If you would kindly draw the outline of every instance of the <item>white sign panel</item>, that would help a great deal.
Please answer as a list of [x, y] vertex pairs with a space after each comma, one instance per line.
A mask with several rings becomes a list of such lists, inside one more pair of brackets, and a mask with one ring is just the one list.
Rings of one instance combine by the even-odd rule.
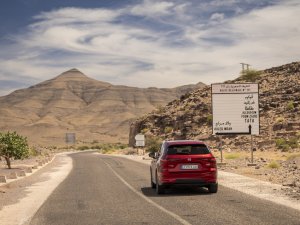
[[212, 84], [212, 100], [213, 122], [213, 134], [250, 134], [259, 135], [259, 92], [258, 84], [249, 84]]
[[144, 147], [145, 145], [145, 141], [137, 140], [136, 142], [136, 146], [139, 147]]
[[145, 136], [142, 134], [138, 134], [135, 136], [135, 140], [143, 140], [144, 141], [145, 140]]
[[76, 134], [74, 133], [66, 133], [66, 137], [65, 135], [66, 139], [66, 143], [69, 144], [75, 144], [76, 142]]
[[136, 146], [139, 147], [144, 147], [145, 145], [145, 136], [142, 134], [137, 134], [135, 137], [136, 142]]

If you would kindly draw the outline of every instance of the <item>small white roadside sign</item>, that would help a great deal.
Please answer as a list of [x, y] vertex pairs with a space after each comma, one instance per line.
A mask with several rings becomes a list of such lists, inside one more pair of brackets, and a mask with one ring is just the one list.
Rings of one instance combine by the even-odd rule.
[[232, 134], [246, 134], [259, 135], [259, 89], [258, 84], [252, 83], [247, 83], [243, 84], [211, 84], [212, 102], [213, 124], [213, 135]]
[[138, 147], [144, 147], [145, 145], [145, 136], [142, 134], [138, 134], [135, 136], [136, 144], [134, 144]]

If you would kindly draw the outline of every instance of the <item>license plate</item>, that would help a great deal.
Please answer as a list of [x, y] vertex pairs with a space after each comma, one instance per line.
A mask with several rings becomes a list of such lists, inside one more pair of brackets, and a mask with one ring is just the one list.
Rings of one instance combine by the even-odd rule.
[[182, 164], [181, 169], [186, 170], [195, 170], [199, 168], [198, 165], [183, 165]]

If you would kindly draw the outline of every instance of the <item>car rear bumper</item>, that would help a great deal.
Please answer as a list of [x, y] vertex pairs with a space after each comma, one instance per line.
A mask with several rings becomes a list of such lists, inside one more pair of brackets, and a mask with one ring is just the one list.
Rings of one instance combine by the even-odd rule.
[[187, 179], [176, 179], [174, 183], [172, 184], [189, 184], [187, 185], [191, 184], [190, 185], [194, 184], [197, 185], [205, 185], [211, 183], [209, 182], [203, 181], [203, 180]]
[[210, 184], [214, 184], [218, 182], [217, 181], [216, 179], [205, 180], [201, 179], [184, 179], [180, 178], [178, 179], [171, 178], [167, 179], [163, 179], [160, 183], [163, 185], [191, 185], [206, 186]]
[[193, 183], [200, 183], [198, 184], [205, 183], [216, 183], [217, 181], [217, 171], [212, 171], [214, 172], [205, 172], [199, 173], [195, 172], [183, 173], [182, 172], [174, 173], [167, 172], [163, 173], [159, 173], [159, 183], [163, 184], [164, 183], [175, 183], [173, 184], [180, 183], [188, 183], [186, 184]]

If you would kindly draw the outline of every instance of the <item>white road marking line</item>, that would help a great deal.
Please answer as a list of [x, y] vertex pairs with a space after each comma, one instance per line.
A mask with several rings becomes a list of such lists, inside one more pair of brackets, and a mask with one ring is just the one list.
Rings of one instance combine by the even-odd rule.
[[116, 176], [121, 181], [132, 191], [137, 195], [144, 199], [146, 201], [160, 210], [164, 212], [172, 217], [181, 223], [181, 224], [186, 225], [191, 225], [190, 223], [182, 218], [176, 214], [166, 209], [153, 201], [136, 190], [120, 176], [111, 166], [102, 159], [101, 159], [106, 165]]

